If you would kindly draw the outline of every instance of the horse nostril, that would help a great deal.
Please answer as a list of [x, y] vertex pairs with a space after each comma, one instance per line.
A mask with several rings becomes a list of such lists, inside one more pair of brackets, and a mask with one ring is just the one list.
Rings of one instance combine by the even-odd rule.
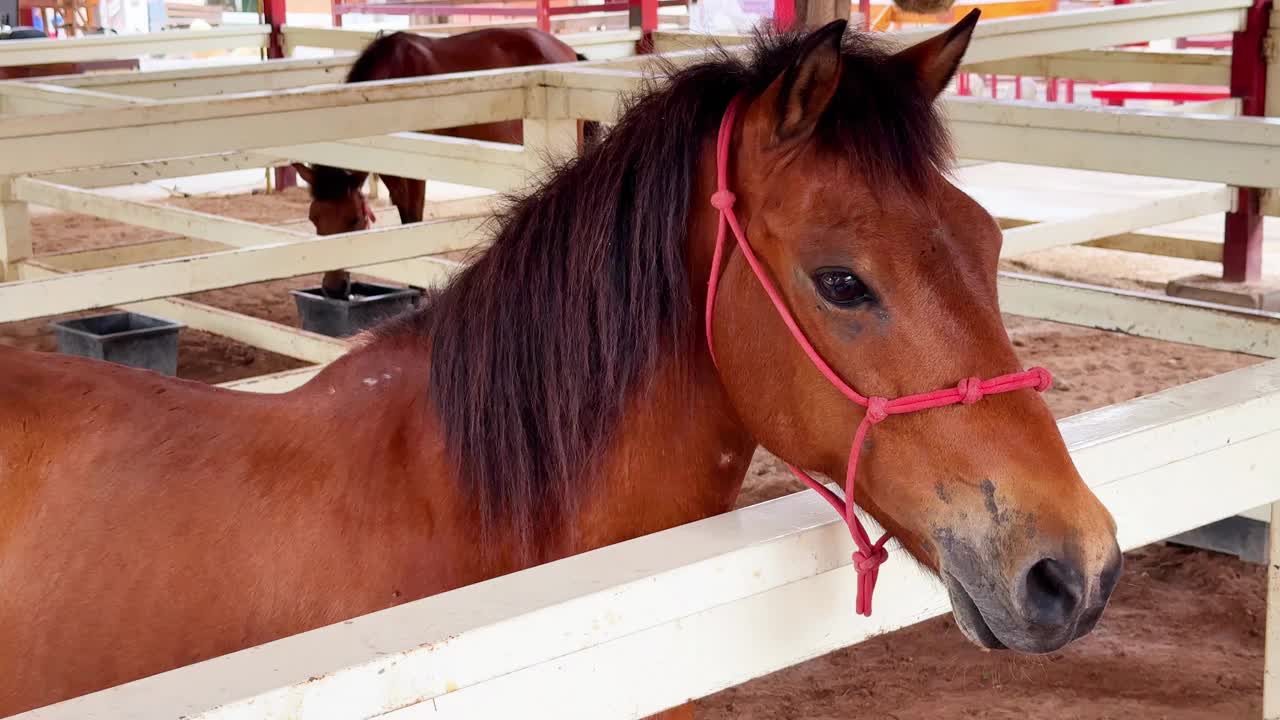
[[1027, 573], [1025, 581], [1024, 610], [1029, 621], [1043, 625], [1064, 625], [1071, 621], [1081, 601], [1085, 589], [1081, 573], [1072, 566], [1050, 558], [1044, 558], [1034, 564]]

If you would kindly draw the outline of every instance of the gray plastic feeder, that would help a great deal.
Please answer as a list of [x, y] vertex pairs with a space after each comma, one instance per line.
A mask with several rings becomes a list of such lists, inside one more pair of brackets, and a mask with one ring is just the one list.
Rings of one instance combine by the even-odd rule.
[[325, 297], [319, 287], [290, 291], [295, 299], [303, 330], [334, 337], [345, 337], [353, 335], [378, 323], [413, 307], [421, 295], [421, 291], [415, 288], [406, 288], [353, 281], [351, 285], [351, 296], [347, 299], [333, 299]]
[[130, 312], [112, 313], [50, 323], [56, 337], [58, 351], [65, 354], [90, 358], [153, 371], [170, 376], [176, 375], [179, 332], [184, 326], [180, 323]]

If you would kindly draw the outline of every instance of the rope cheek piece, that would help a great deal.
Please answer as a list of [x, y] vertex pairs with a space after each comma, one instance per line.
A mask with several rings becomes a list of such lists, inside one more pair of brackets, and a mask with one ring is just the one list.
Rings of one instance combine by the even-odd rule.
[[720, 213], [705, 306], [705, 333], [712, 359], [717, 365], [713, 341], [713, 314], [720, 272], [726, 248], [728, 231], [732, 231], [739, 249], [795, 341], [825, 378], [850, 401], [867, 409], [854, 434], [847, 464], [843, 499], [802, 470], [788, 464], [788, 468], [798, 479], [821, 495], [842, 517], [857, 548], [851, 559], [858, 578], [856, 613], [870, 617], [872, 598], [880, 566], [889, 558], [885, 545], [890, 536], [887, 532], [873, 543], [855, 512], [854, 492], [857, 469], [864, 441], [871, 427], [892, 416], [958, 404], [972, 405], [986, 396], [1030, 388], [1042, 393], [1050, 387], [1053, 378], [1046, 369], [1037, 367], [1021, 372], [985, 379], [974, 377], [962, 379], [956, 386], [925, 393], [889, 398], [863, 396], [845, 382], [820, 355], [801, 329], [748, 242], [733, 210], [736, 197], [728, 186], [729, 152], [736, 116], [743, 97], [738, 95], [729, 105], [722, 119], [717, 140], [717, 188], [709, 202]]
[[360, 211], [367, 225], [365, 229], [374, 227], [376, 223], [376, 215], [370, 204], [363, 194], [357, 191], [361, 208]]

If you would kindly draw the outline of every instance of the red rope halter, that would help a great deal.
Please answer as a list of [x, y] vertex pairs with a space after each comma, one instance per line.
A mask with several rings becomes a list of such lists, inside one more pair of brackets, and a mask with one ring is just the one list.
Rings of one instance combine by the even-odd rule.
[[708, 288], [705, 323], [708, 346], [715, 363], [712, 327], [715, 297], [726, 244], [727, 229], [731, 229], [741, 252], [795, 340], [826, 379], [848, 399], [867, 409], [854, 435], [847, 465], [843, 499], [803, 471], [788, 465], [794, 475], [828, 501], [843, 518], [858, 549], [853, 554], [853, 564], [858, 576], [856, 613], [867, 616], [871, 615], [871, 601], [880, 566], [889, 558], [884, 545], [890, 536], [887, 532], [873, 544], [855, 512], [854, 493], [857, 468], [864, 440], [870, 428], [891, 416], [957, 404], [971, 405], [986, 396], [1030, 388], [1043, 392], [1050, 387], [1052, 380], [1049, 371], [1039, 367], [985, 380], [975, 377], [963, 379], [954, 387], [891, 399], [863, 396], [845, 382], [819, 354], [799, 326], [749, 244], [733, 210], [735, 196], [728, 188], [729, 149], [741, 95], [726, 108], [719, 131], [717, 147], [717, 189], [710, 201], [720, 214]]
[[374, 227], [376, 223], [376, 215], [364, 194], [357, 189], [356, 193], [359, 199], [360, 210], [366, 222], [368, 228]]

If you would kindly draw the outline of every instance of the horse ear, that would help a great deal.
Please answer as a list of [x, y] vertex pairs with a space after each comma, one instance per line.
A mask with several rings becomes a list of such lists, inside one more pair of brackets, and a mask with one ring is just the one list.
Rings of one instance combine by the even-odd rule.
[[897, 53], [896, 58], [912, 68], [920, 83], [922, 89], [932, 100], [943, 92], [956, 72], [969, 45], [981, 11], [975, 8], [946, 32], [924, 41]]
[[309, 185], [314, 185], [314, 173], [310, 167], [302, 163], [298, 163], [291, 163], [291, 167], [295, 169], [299, 176]]
[[790, 143], [808, 138], [837, 91], [842, 68], [841, 47], [847, 24], [846, 20], [835, 20], [810, 34], [793, 64], [771, 83], [754, 105], [767, 112], [772, 109], [772, 143]]

